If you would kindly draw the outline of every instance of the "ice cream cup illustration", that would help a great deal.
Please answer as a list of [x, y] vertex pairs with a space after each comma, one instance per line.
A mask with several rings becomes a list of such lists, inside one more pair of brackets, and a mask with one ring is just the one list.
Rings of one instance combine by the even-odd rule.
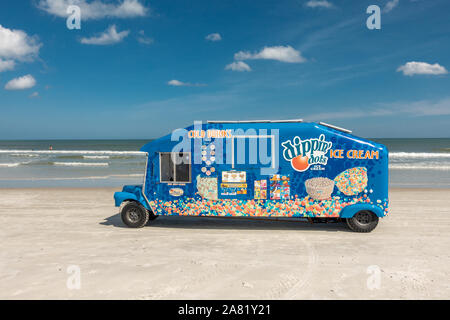
[[334, 188], [334, 181], [324, 177], [318, 177], [316, 178], [312, 178], [305, 181], [305, 184], [306, 190], [309, 196], [314, 199], [318, 200], [322, 200], [330, 198]]

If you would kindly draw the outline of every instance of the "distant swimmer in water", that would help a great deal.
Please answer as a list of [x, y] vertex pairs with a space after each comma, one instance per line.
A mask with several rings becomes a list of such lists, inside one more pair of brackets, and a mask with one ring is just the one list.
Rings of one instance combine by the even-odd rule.
[[53, 148], [51, 144], [49, 147], [50, 152], [52, 149], [53, 151]]

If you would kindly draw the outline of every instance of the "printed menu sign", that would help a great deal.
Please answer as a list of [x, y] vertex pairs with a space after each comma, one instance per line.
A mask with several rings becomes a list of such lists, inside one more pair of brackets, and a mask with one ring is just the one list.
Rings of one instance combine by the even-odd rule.
[[267, 181], [265, 180], [255, 180], [254, 183], [254, 198], [257, 199], [267, 199]]
[[223, 171], [222, 174], [222, 183], [246, 183], [246, 172], [244, 171]]
[[287, 176], [276, 174], [278, 175], [273, 175], [270, 179], [270, 199], [273, 200], [289, 199], [290, 197], [290, 186], [289, 182], [290, 180], [289, 176]]

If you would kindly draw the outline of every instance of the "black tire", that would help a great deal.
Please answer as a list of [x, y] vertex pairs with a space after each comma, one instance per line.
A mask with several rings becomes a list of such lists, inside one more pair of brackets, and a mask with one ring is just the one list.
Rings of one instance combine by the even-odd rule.
[[149, 220], [152, 221], [158, 218], [159, 216], [160, 215], [155, 215], [151, 210], [149, 213]]
[[346, 221], [348, 226], [351, 230], [355, 232], [366, 233], [370, 232], [375, 229], [378, 223], [379, 219], [377, 215], [370, 211], [365, 210], [357, 212], [352, 218], [347, 218]]
[[125, 205], [121, 211], [121, 218], [125, 225], [132, 228], [140, 228], [146, 225], [149, 219], [149, 213], [143, 206], [138, 203], [134, 202], [130, 202]]

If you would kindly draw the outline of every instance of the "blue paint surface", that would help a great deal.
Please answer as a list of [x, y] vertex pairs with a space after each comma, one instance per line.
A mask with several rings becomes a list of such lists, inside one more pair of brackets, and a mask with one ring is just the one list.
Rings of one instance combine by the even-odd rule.
[[[250, 129], [256, 129], [256, 134], [272, 135], [273, 130], [278, 130], [279, 138], [276, 142], [279, 148], [277, 168], [269, 175], [261, 173], [261, 168], [271, 166], [259, 163], [253, 164], [249, 163], [249, 154], [248, 141], [245, 151], [245, 164], [235, 164], [233, 169], [230, 163], [212, 163], [208, 166], [201, 160], [202, 154], [198, 150], [210, 150], [210, 143], [217, 144], [219, 140], [226, 146], [225, 139], [213, 139], [209, 140], [184, 137], [192, 142], [190, 149], [182, 152], [192, 152], [191, 183], [160, 183], [160, 175], [159, 152], [170, 152], [182, 140], [172, 141], [170, 135], [162, 137], [143, 146], [141, 150], [148, 154], [147, 170], [143, 192], [139, 187], [126, 186], [123, 191], [133, 196], [146, 207], [150, 208], [158, 214], [193, 215], [280, 216], [300, 217], [305, 216], [335, 217], [337, 216], [348, 217], [360, 210], [370, 210], [381, 217], [387, 214], [388, 200], [388, 149], [383, 145], [315, 123], [211, 123], [187, 127], [186, 132], [196, 129], [206, 130], [231, 130], [235, 136], [236, 130], [241, 129], [248, 135]], [[331, 150], [342, 150], [344, 159], [331, 158], [328, 150], [326, 164], [311, 165], [308, 169], [302, 172], [296, 171], [288, 160], [283, 157], [283, 142], [292, 141], [297, 137], [302, 141], [310, 139], [318, 139], [321, 135], [332, 144]], [[335, 185], [329, 202], [311, 199], [306, 190], [305, 183], [308, 179], [321, 177], [333, 180], [345, 170], [360, 167], [367, 168], [367, 187], [357, 195], [344, 195]], [[246, 171], [247, 193], [233, 196], [222, 194], [222, 171]], [[280, 200], [270, 199], [270, 178], [274, 173], [289, 178], [289, 199]], [[205, 199], [198, 193], [197, 182], [198, 178], [217, 178], [217, 199]], [[267, 200], [255, 199], [255, 180], [267, 180]], [[346, 157], [349, 150], [357, 150], [361, 155], [377, 151], [378, 159], [350, 159]], [[284, 215], [284, 208], [303, 202], [301, 210]], [[118, 192], [115, 205], [120, 205], [120, 201], [126, 200], [126, 195]], [[223, 161], [232, 155], [231, 149], [223, 148]], [[337, 207], [326, 209], [326, 206], [344, 203], [345, 208]], [[234, 205], [242, 209], [235, 212], [228, 208]], [[216, 157], [220, 157], [220, 148], [216, 148]], [[210, 176], [202, 171], [203, 167], [210, 172]], [[316, 206], [317, 210], [310, 210], [309, 206]], [[194, 149], [194, 140], [198, 145], [198, 149]], [[207, 149], [201, 149], [200, 145], [205, 145]], [[170, 189], [182, 189], [175, 192]], [[221, 209], [221, 205], [228, 209]], [[193, 162], [200, 161], [199, 165]], [[145, 197], [140, 196], [141, 191]]]

